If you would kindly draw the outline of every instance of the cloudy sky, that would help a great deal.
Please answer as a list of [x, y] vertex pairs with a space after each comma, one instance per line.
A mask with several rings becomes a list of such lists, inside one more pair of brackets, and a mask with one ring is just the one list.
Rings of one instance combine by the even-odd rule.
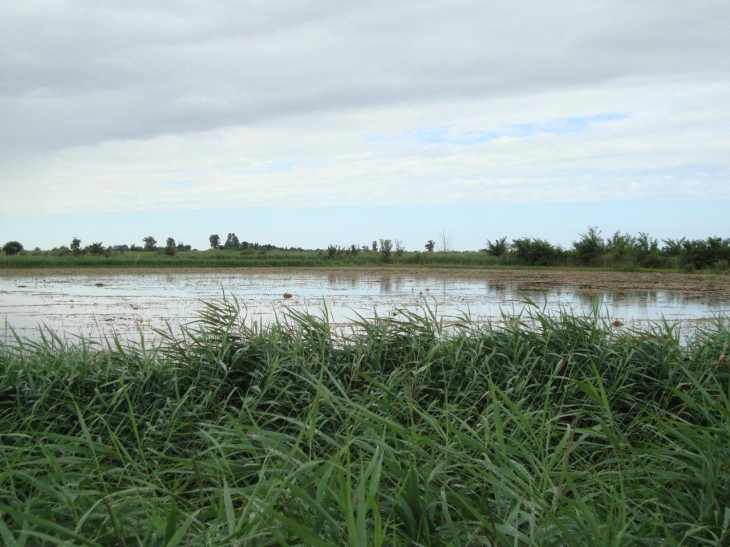
[[377, 238], [402, 239], [408, 249], [418, 249], [444, 229], [451, 232], [457, 249], [478, 249], [487, 238], [533, 236], [567, 244], [591, 224], [608, 233], [619, 230], [665, 237], [730, 235], [730, 3], [726, 0], [539, 1], [401, 0], [350, 2], [324, 0], [284, 1], [4, 1], [0, 2], [0, 241], [19, 239], [27, 248], [65, 245], [76, 235], [85, 243], [138, 243], [148, 234], [162, 240], [169, 236], [205, 249], [209, 234], [235, 232], [243, 240], [309, 247], [369, 242]]

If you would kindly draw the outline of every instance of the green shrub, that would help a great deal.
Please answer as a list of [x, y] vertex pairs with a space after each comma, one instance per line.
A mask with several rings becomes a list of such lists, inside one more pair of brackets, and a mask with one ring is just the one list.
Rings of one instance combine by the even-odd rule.
[[24, 250], [23, 246], [20, 242], [16, 241], [9, 241], [1, 248], [5, 254], [10, 256], [18, 254]]

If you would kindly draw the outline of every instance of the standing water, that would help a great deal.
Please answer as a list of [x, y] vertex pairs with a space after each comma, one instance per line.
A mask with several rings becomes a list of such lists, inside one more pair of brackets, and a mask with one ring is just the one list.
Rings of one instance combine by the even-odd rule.
[[583, 316], [597, 307], [602, 315], [629, 326], [659, 320], [689, 323], [727, 314], [730, 309], [730, 293], [726, 276], [682, 276], [678, 274], [621, 274], [609, 272], [460, 271], [440, 270], [272, 270], [246, 270], [163, 272], [109, 272], [0, 274], [0, 326], [7, 325], [0, 335], [9, 338], [9, 327], [22, 337], [35, 337], [43, 324], [62, 336], [82, 336], [94, 338], [115, 334], [123, 338], [137, 338], [139, 331], [150, 337], [156, 328], [176, 327], [193, 319], [204, 302], [232, 296], [239, 301], [248, 321], [268, 323], [292, 308], [318, 314], [326, 307], [331, 323], [344, 327], [358, 316], [396, 316], [398, 308], [418, 311], [427, 306], [446, 321], [468, 314], [475, 320], [498, 320], [503, 312], [512, 315], [524, 309], [527, 298], [549, 311], [566, 309]]

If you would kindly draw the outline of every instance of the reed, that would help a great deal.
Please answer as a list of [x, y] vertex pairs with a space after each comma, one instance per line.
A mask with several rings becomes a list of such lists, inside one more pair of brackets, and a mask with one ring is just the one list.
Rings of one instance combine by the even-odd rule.
[[719, 319], [681, 344], [675, 327], [661, 323], [642, 330], [614, 330], [601, 316], [545, 315], [536, 310], [492, 324], [473, 323], [466, 317], [448, 327], [426, 309], [422, 315], [401, 311], [397, 318], [360, 319], [346, 334], [330, 328], [327, 319], [293, 311], [268, 327], [248, 322], [234, 299], [208, 303], [181, 333], [159, 332], [161, 343], [108, 341], [67, 343], [49, 332], [36, 341], [17, 339], [0, 347], [0, 540], [7, 546], [56, 545], [194, 546], [345, 545], [726, 545], [730, 540], [730, 371], [726, 357], [730, 347], [728, 322]]

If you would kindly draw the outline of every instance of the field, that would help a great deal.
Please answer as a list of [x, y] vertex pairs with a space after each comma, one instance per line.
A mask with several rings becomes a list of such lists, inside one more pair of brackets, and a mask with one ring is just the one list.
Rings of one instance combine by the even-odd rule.
[[436, 319], [405, 313], [399, 318], [360, 322], [350, 334], [336, 335], [324, 320], [295, 312], [270, 327], [254, 329], [241, 324], [237, 302], [221, 300], [204, 306], [195, 325], [181, 334], [168, 334], [160, 348], [109, 340], [105, 345], [63, 343], [50, 333], [39, 341], [0, 346], [0, 535], [5, 545], [143, 545], [148, 546], [299, 545], [728, 545], [730, 532], [730, 331], [723, 319], [701, 329], [683, 346], [671, 324], [617, 332], [600, 317], [546, 316], [537, 312], [496, 325], [464, 323], [446, 328]]
[[730, 251], [692, 255], [652, 255], [653, 261], [636, 258], [616, 257], [608, 253], [595, 260], [587, 262], [567, 252], [557, 258], [546, 258], [539, 254], [522, 255], [514, 251], [502, 256], [493, 256], [485, 252], [415, 252], [391, 253], [386, 260], [381, 252], [355, 252], [331, 248], [327, 250], [234, 250], [178, 251], [171, 257], [161, 251], [105, 251], [98, 254], [49, 251], [29, 251], [13, 255], [0, 255], [0, 270], [21, 269], [56, 269], [121, 268], [125, 269], [154, 268], [177, 269], [185, 268], [278, 267], [336, 268], [349, 267], [411, 267], [514, 269], [550, 269], [559, 268], [598, 269], [629, 272], [667, 270], [692, 272], [696, 270], [719, 273], [728, 271], [730, 262], [724, 258]]
[[[94, 255], [87, 254], [79, 255], [68, 254], [60, 256], [47, 252], [32, 252], [9, 256], [0, 256], [0, 269], [74, 268], [195, 268], [264, 267], [322, 267], [371, 266], [383, 264], [381, 255], [375, 252], [361, 253], [351, 256], [340, 255], [331, 257], [324, 251], [298, 250], [267, 250], [253, 251], [216, 250], [200, 252], [196, 251], [181, 251], [170, 257], [161, 252], [128, 251]], [[502, 261], [485, 253], [406, 253], [402, 256], [393, 255], [387, 264], [416, 266], [465, 267], [503, 266]]]
[[171, 270], [163, 268], [105, 269], [100, 268], [0, 270], [0, 337], [5, 336], [2, 319], [7, 316], [10, 325], [25, 336], [37, 336], [37, 323], [42, 322], [61, 335], [68, 333], [97, 338], [112, 332], [124, 338], [138, 338], [141, 327], [146, 337], [154, 335], [153, 328], [162, 328], [167, 320], [174, 324], [188, 321], [200, 302], [220, 297], [222, 290], [237, 297], [245, 308], [249, 318], [267, 322], [288, 308], [318, 310], [326, 305], [332, 322], [344, 326], [356, 315], [387, 315], [399, 307], [415, 311], [426, 303], [438, 307], [439, 316], [457, 316], [467, 311], [475, 318], [499, 318], [502, 308], [517, 312], [526, 296], [551, 309], [570, 307], [578, 313], [587, 313], [594, 305], [630, 327], [661, 318], [683, 322], [683, 327], [727, 312], [730, 301], [730, 285], [727, 276], [665, 272], [623, 272], [582, 269], [543, 269], [539, 270], [411, 268], [395, 266], [338, 268], [184, 268]]

